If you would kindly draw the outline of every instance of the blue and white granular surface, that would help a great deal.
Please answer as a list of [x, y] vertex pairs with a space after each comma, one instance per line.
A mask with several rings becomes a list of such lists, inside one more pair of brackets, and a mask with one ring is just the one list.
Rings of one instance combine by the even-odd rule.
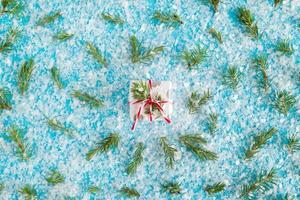
[[[300, 0], [284, 0], [275, 7], [273, 0], [225, 0], [221, 2], [217, 13], [208, 1], [200, 0], [29, 0], [21, 1], [24, 6], [22, 13], [15, 15], [5, 13], [0, 15], [0, 37], [2, 42], [11, 28], [18, 28], [22, 35], [14, 43], [9, 53], [0, 53], [0, 88], [7, 88], [11, 93], [12, 109], [0, 109], [0, 182], [3, 187], [0, 194], [0, 199], [6, 200], [25, 199], [26, 195], [21, 191], [27, 184], [35, 190], [37, 199], [59, 200], [64, 199], [128, 199], [126, 195], [120, 191], [123, 186], [136, 189], [140, 194], [139, 199], [156, 200], [164, 199], [205, 200], [215, 199], [222, 200], [245, 199], [241, 194], [243, 185], [250, 185], [259, 179], [259, 174], [275, 170], [274, 183], [253, 192], [252, 199], [300, 199], [300, 151], [289, 152], [287, 146], [289, 136], [300, 137]], [[128, 100], [130, 80], [148, 80], [172, 81], [172, 97], [174, 105], [171, 125], [162, 121], [146, 122], [139, 122], [134, 132], [130, 130], [133, 122], [130, 118]], [[218, 154], [217, 160], [201, 160], [179, 141], [179, 137], [186, 134], [199, 134], [208, 141], [205, 148]], [[130, 38], [134, 34], [145, 48], [164, 46], [164, 50], [148, 62], [131, 63]], [[236, 17], [238, 7], [245, 7], [250, 10], [258, 27], [259, 39], [252, 39]], [[32, 155], [29, 159], [23, 160], [15, 154], [19, 146], [5, 137], [13, 126], [21, 128], [25, 142]], [[111, 133], [119, 133], [120, 139], [118, 147], [87, 160], [85, 155]], [[207, 58], [194, 69], [189, 70], [182, 57], [183, 51], [198, 47], [207, 48]], [[253, 59], [260, 55], [267, 56], [267, 72], [271, 87], [265, 92], [260, 88], [257, 78], [258, 72], [253, 63]], [[35, 61], [34, 68], [27, 91], [21, 96], [18, 84], [18, 75], [23, 63], [31, 58]], [[197, 91], [202, 94], [209, 89], [213, 98], [196, 113], [190, 114], [187, 103], [192, 91]], [[278, 130], [255, 154], [251, 159], [245, 159], [245, 151], [254, 143], [256, 135], [272, 127]], [[285, 90], [295, 97], [295, 103], [286, 115], [279, 112], [274, 103], [277, 92]], [[176, 12], [184, 23], [173, 27], [153, 20], [154, 11]], [[144, 143], [143, 160], [134, 175], [128, 175], [125, 170], [133, 156], [139, 142]], [[83, 91], [103, 101], [104, 107], [94, 108], [85, 105], [71, 95], [76, 90]], [[240, 81], [235, 91], [223, 84], [223, 75], [230, 66], [236, 66], [240, 73]], [[160, 143], [160, 137], [166, 137], [169, 144], [177, 150], [173, 170], [166, 165], [164, 152]], [[48, 118], [55, 118], [74, 132], [74, 137], [70, 137], [63, 132], [51, 129], [46, 122]], [[101, 66], [86, 50], [87, 41], [96, 46], [106, 59], [107, 66]], [[288, 40], [294, 51], [288, 56], [276, 51], [276, 46], [280, 40]], [[64, 88], [58, 89], [51, 78], [50, 70], [54, 65], [59, 69]], [[61, 17], [44, 26], [36, 26], [40, 18], [61, 10]], [[65, 180], [52, 186], [46, 180], [52, 170], [59, 171]], [[217, 128], [214, 134], [208, 133], [207, 120], [211, 113], [217, 113]], [[100, 15], [104, 12], [118, 16], [125, 21], [122, 26], [104, 20]], [[180, 185], [181, 191], [175, 194], [163, 190], [161, 185], [171, 181]], [[222, 191], [210, 194], [204, 188], [220, 181], [226, 185]], [[63, 30], [75, 35], [66, 41], [53, 40], [53, 36]], [[209, 32], [212, 27], [222, 33], [223, 43], [219, 43]], [[100, 191], [90, 192], [90, 186], [97, 186]]]

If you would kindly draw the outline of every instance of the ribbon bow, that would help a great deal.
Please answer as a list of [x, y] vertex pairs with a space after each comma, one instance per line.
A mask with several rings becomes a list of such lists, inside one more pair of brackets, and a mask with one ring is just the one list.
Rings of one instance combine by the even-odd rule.
[[133, 101], [135, 102], [130, 102], [130, 104], [136, 104], [141, 103], [141, 105], [139, 108], [137, 113], [133, 124], [131, 130], [133, 130], [134, 131], [139, 119], [140, 119], [142, 111], [143, 111], [146, 106], [150, 106], [149, 119], [151, 123], [153, 120], [152, 107], [154, 106], [158, 107], [157, 108], [160, 112], [162, 116], [167, 123], [171, 123], [171, 121], [169, 117], [165, 114], [164, 110], [161, 105], [161, 104], [170, 103], [170, 101], [159, 101], [153, 98], [152, 98], [151, 94], [152, 86], [152, 80], [148, 80], [149, 94], [149, 95], [148, 99]]

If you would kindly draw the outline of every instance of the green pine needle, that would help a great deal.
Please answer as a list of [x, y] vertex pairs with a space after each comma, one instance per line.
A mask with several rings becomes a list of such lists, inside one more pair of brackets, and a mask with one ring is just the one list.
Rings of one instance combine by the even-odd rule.
[[64, 87], [62, 82], [59, 70], [55, 65], [54, 68], [53, 66], [50, 70], [51, 74], [51, 77], [55, 84], [59, 89], [62, 89]]
[[24, 195], [24, 199], [27, 200], [37, 200], [38, 198], [37, 192], [36, 189], [28, 184], [24, 186], [20, 191], [20, 193]]
[[288, 151], [291, 153], [295, 153], [296, 151], [300, 151], [300, 138], [297, 138], [295, 134], [294, 134], [290, 136], [289, 135], [286, 146]]
[[218, 182], [212, 185], [208, 185], [203, 189], [210, 195], [220, 192], [224, 190], [226, 186], [226, 184], [222, 182]]
[[272, 188], [273, 185], [276, 185], [276, 172], [273, 168], [268, 172], [267, 173], [265, 172], [261, 173], [257, 179], [253, 182], [252, 183], [243, 185], [241, 193], [240, 198], [252, 199], [256, 199], [257, 195], [256, 193], [259, 192], [264, 192]]
[[180, 184], [177, 182], [168, 181], [161, 185], [163, 192], [167, 192], [171, 194], [180, 194], [182, 189], [180, 188]]
[[218, 115], [215, 113], [211, 113], [210, 115], [209, 113], [208, 124], [208, 129], [210, 133], [210, 134], [214, 134], [216, 132], [217, 128]]
[[268, 129], [267, 131], [263, 131], [258, 134], [254, 139], [254, 142], [251, 147], [246, 150], [245, 155], [245, 159], [249, 159], [253, 157], [259, 150], [260, 149], [266, 144], [268, 140], [272, 138], [273, 134], [274, 136], [276, 132], [277, 133], [278, 130], [277, 129], [272, 127], [273, 128]]
[[177, 13], [173, 12], [174, 13], [168, 12], [155, 11], [154, 15], [153, 16], [154, 19], [159, 21], [161, 23], [167, 24], [169, 26], [175, 27], [181, 24], [183, 24], [183, 22], [180, 18], [180, 17]]
[[209, 32], [212, 36], [212, 37], [217, 39], [220, 44], [222, 44], [223, 43], [222, 36], [221, 32], [220, 32], [213, 28], [212, 27], [209, 31]]
[[96, 193], [100, 192], [101, 188], [100, 190], [100, 187], [96, 186], [89, 186], [88, 191], [90, 193]]
[[113, 15], [109, 13], [103, 12], [101, 15], [103, 19], [114, 24], [122, 25], [126, 22], [123, 20], [118, 16]]
[[244, 25], [248, 32], [250, 36], [256, 39], [258, 39], [258, 27], [256, 23], [254, 23], [254, 18], [249, 9], [248, 9], [244, 7], [239, 7], [237, 11], [237, 16], [241, 24], [242, 23]]
[[239, 72], [237, 67], [236, 66], [233, 66], [229, 67], [227, 71], [223, 76], [223, 84], [235, 90], [238, 86], [240, 79], [240, 72]]
[[61, 41], [65, 41], [72, 38], [74, 35], [75, 34], [71, 34], [65, 31], [61, 32], [60, 32], [53, 36], [53, 39]]
[[211, 5], [212, 5], [215, 12], [218, 12], [218, 8], [219, 6], [220, 0], [208, 0]]
[[165, 155], [165, 159], [166, 163], [169, 168], [173, 169], [175, 160], [175, 154], [178, 152], [177, 149], [176, 149], [168, 144], [167, 142], [167, 138], [165, 137], [161, 137], [160, 139], [160, 143], [162, 147], [163, 151]]
[[282, 3], [283, 0], [274, 0], [274, 7], [276, 7], [281, 3]]
[[142, 143], [138, 143], [137, 145], [137, 149], [135, 150], [134, 155], [131, 161], [128, 166], [127, 165], [126, 171], [128, 175], [132, 175], [136, 173], [138, 166], [140, 166], [143, 161], [143, 154], [142, 156], [144, 149], [145, 151], [145, 147]]
[[64, 124], [60, 122], [55, 119], [48, 119], [47, 122], [48, 126], [53, 130], [56, 131], [60, 131], [67, 134], [69, 136], [73, 137], [74, 135], [73, 131], [69, 128], [67, 128]]
[[284, 55], [289, 56], [293, 54], [294, 53], [294, 49], [292, 44], [288, 41], [290, 40], [280, 40], [282, 41], [278, 42], [276, 49], [276, 51], [278, 51]]
[[15, 42], [16, 42], [21, 35], [21, 32], [17, 29], [13, 29], [13, 28], [9, 30], [7, 35], [6, 35], [5, 39], [3, 39], [0, 43], [0, 53], [4, 54], [5, 55], [6, 55], [11, 52]]
[[265, 92], [267, 92], [269, 88], [270, 84], [267, 72], [267, 57], [265, 56], [259, 56], [253, 60], [253, 62], [255, 66], [256, 69], [258, 70], [259, 86], [264, 89]]
[[198, 46], [196, 48], [189, 51], [187, 50], [184, 51], [182, 57], [185, 62], [187, 65], [188, 69], [193, 69], [197, 68], [197, 64], [198, 65], [204, 61], [207, 56], [207, 50]]
[[209, 90], [208, 90], [204, 92], [202, 96], [200, 95], [196, 92], [192, 92], [190, 97], [189, 97], [187, 106], [188, 106], [189, 111], [191, 114], [195, 113], [203, 106], [208, 103], [209, 100], [212, 99], [212, 96]]
[[289, 111], [293, 108], [296, 103], [296, 97], [289, 92], [285, 90], [277, 92], [277, 93], [274, 100], [274, 105], [277, 110], [282, 114], [287, 115]]
[[139, 63], [137, 62], [144, 63], [149, 63], [156, 55], [160, 53], [164, 50], [164, 46], [160, 46], [152, 48], [145, 50], [145, 48], [141, 46], [140, 42], [139, 42], [135, 36], [131, 36], [130, 38], [131, 54], [131, 59], [132, 63]]
[[107, 62], [105, 58], [102, 54], [97, 47], [96, 47], [91, 43], [88, 42], [87, 44], [87, 48], [86, 46], [88, 54], [90, 54], [101, 66], [106, 67], [107, 67]]
[[148, 98], [149, 96], [149, 89], [148, 85], [146, 81], [136, 81], [138, 82], [133, 82], [131, 88], [131, 93], [133, 98], [137, 100], [144, 100]]
[[218, 158], [217, 154], [211, 151], [207, 150], [200, 146], [198, 145], [202, 145], [207, 143], [207, 141], [199, 135], [197, 134], [187, 134], [189, 135], [180, 136], [179, 139], [181, 143], [185, 145], [187, 149], [191, 151], [201, 160], [215, 160]]
[[124, 195], [129, 198], [139, 198], [140, 196], [140, 194], [136, 189], [127, 187], [128, 186], [124, 186], [120, 189], [120, 193]]
[[60, 183], [64, 183], [65, 179], [65, 178], [59, 171], [55, 170], [51, 170], [51, 171], [48, 177], [47, 177], [44, 179], [48, 182], [47, 183], [53, 186], [58, 184]]
[[54, 22], [56, 20], [62, 16], [62, 15], [61, 11], [56, 11], [58, 12], [54, 12], [47, 15], [39, 19], [36, 24], [38, 26], [45, 26], [49, 24]]
[[1, 0], [1, 4], [2, 8], [0, 11], [0, 16], [4, 15], [5, 14], [17, 15], [18, 14], [22, 11], [24, 6], [17, 0]]
[[29, 60], [24, 62], [22, 65], [18, 75], [18, 84], [21, 95], [25, 95], [23, 94], [28, 90], [30, 79], [31, 79], [34, 68], [34, 63], [33, 59], [29, 59]]
[[86, 158], [88, 161], [92, 159], [95, 155], [102, 153], [104, 153], [108, 152], [109, 149], [113, 148], [117, 148], [117, 147], [119, 143], [120, 138], [118, 133], [111, 133], [110, 135], [99, 142], [97, 144], [96, 148], [95, 148], [91, 150], [86, 154]]
[[0, 111], [5, 110], [11, 110], [12, 108], [12, 103], [10, 99], [10, 98], [12, 95], [12, 93], [6, 88], [0, 88]]
[[84, 103], [92, 108], [100, 108], [104, 106], [104, 102], [100, 99], [95, 98], [97, 97], [92, 96], [89, 94], [85, 92], [80, 92], [82, 91], [75, 90], [72, 94], [73, 97]]

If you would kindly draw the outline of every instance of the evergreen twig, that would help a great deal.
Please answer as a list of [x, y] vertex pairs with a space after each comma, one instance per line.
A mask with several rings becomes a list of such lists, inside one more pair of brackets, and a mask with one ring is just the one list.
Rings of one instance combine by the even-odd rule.
[[44, 16], [37, 21], [36, 25], [39, 26], [45, 26], [49, 24], [54, 22], [56, 20], [62, 16], [62, 15], [61, 11], [55, 11], [57, 12], [50, 13]]
[[239, 7], [237, 11], [237, 16], [239, 20], [246, 28], [250, 36], [256, 39], [258, 39], [258, 28], [257, 23], [254, 23], [254, 18], [249, 9], [248, 9], [244, 7]]
[[274, 0], [274, 7], [276, 7], [281, 3], [282, 3], [283, 0]]
[[217, 39], [220, 44], [222, 44], [223, 43], [222, 36], [221, 32], [220, 32], [213, 28], [212, 27], [209, 31], [209, 32], [212, 36], [212, 37]]
[[222, 1], [218, 0], [208, 0], [211, 5], [213, 6], [214, 12], [218, 12], [219, 3]]
[[28, 90], [30, 79], [31, 79], [34, 68], [34, 63], [33, 59], [29, 59], [29, 60], [24, 62], [22, 65], [18, 75], [18, 84], [21, 95], [25, 95], [23, 94]]
[[0, 11], [0, 16], [4, 15], [5, 14], [9, 14], [14, 15], [18, 14], [22, 11], [24, 6], [17, 0], [1, 0], [1, 5], [2, 7]]
[[104, 106], [104, 104], [102, 100], [100, 99], [95, 98], [97, 97], [92, 96], [89, 94], [85, 92], [80, 92], [82, 91], [75, 90], [72, 94], [73, 97], [86, 104], [87, 105], [88, 105], [93, 108], [100, 108]]
[[133, 98], [137, 100], [144, 100], [148, 98], [150, 94], [149, 88], [147, 82], [145, 81], [136, 81], [138, 82], [133, 82], [131, 88], [131, 93]]
[[108, 65], [106, 60], [104, 56], [102, 54], [97, 47], [96, 47], [91, 43], [88, 42], [87, 44], [87, 48], [86, 46], [88, 54], [90, 54], [101, 66], [106, 67], [108, 66], [106, 65]]
[[5, 39], [3, 39], [0, 43], [0, 53], [4, 54], [5, 55], [11, 52], [14, 44], [18, 39], [20, 37], [21, 33], [18, 29], [13, 29], [13, 28], [9, 30], [7, 35], [6, 35]]
[[232, 66], [230, 67], [229, 67], [227, 71], [223, 76], [223, 84], [226, 85], [235, 90], [238, 86], [240, 79], [240, 72], [239, 72], [237, 67], [236, 66]]
[[207, 193], [211, 195], [222, 191], [225, 189], [226, 185], [226, 184], [222, 182], [219, 182], [215, 183], [211, 185], [207, 185], [204, 189]]
[[216, 132], [217, 128], [218, 115], [215, 113], [211, 113], [210, 115], [209, 113], [208, 124], [208, 129], [210, 133], [210, 134], [214, 134]]
[[300, 151], [300, 138], [297, 138], [295, 134], [294, 134], [290, 136], [289, 135], [286, 146], [288, 151], [291, 153], [295, 153], [296, 151]]
[[294, 49], [292, 43], [289, 42], [289, 40], [282, 40], [278, 42], [276, 49], [276, 51], [278, 51], [284, 55], [289, 56], [293, 54], [294, 53]]
[[255, 66], [256, 69], [259, 70], [259, 71], [261, 75], [257, 75], [259, 76], [259, 84], [264, 90], [266, 93], [268, 90], [270, 85], [268, 76], [267, 71], [267, 57], [265, 56], [259, 56], [253, 60], [253, 62]]
[[175, 158], [175, 154], [178, 152], [177, 149], [171, 146], [167, 143], [167, 138], [165, 137], [161, 137], [160, 139], [160, 143], [164, 152], [165, 156], [165, 159], [166, 163], [169, 168], [173, 168], [174, 166]]
[[188, 104], [187, 105], [190, 113], [196, 113], [203, 105], [207, 104], [210, 99], [212, 99], [212, 96], [209, 90], [208, 90], [204, 92], [202, 96], [201, 96], [196, 92], [192, 92], [191, 95], [188, 100]]
[[71, 34], [65, 31], [61, 31], [63, 32], [60, 32], [54, 35], [53, 38], [54, 40], [65, 41], [72, 38], [72, 37], [75, 35], [71, 33]]
[[189, 51], [187, 50], [184, 51], [182, 57], [185, 62], [187, 65], [188, 69], [194, 69], [198, 66], [197, 65], [203, 62], [207, 56], [207, 50], [198, 46], [196, 48]]
[[134, 155], [131, 161], [128, 166], [127, 165], [126, 171], [128, 175], [134, 175], [132, 174], [136, 173], [138, 167], [143, 161], [143, 154], [142, 156], [144, 149], [145, 151], [145, 145], [144, 147], [143, 143], [138, 143], [137, 145], [137, 149], [135, 150]]
[[38, 198], [37, 192], [36, 189], [28, 184], [24, 186], [20, 191], [20, 193], [24, 195], [24, 199], [27, 200], [37, 200]]
[[175, 27], [181, 24], [183, 24], [183, 22], [178, 14], [174, 12], [167, 12], [155, 11], [154, 15], [153, 16], [154, 19], [159, 21], [161, 23], [167, 24], [169, 26]]
[[67, 134], [68, 135], [72, 137], [74, 136], [74, 135], [73, 131], [69, 128], [68, 128], [62, 123], [55, 119], [48, 119], [47, 122], [48, 126], [53, 130], [56, 131], [60, 131]]
[[119, 190], [121, 194], [122, 194], [129, 198], [138, 198], [140, 197], [140, 193], [134, 188], [130, 188], [125, 185], [126, 186], [124, 186]]
[[46, 180], [48, 184], [53, 185], [53, 186], [59, 184], [59, 183], [63, 183], [65, 180], [65, 178], [59, 171], [55, 170], [51, 170], [51, 171], [48, 177], [45, 178], [45, 180]]
[[59, 70], [56, 66], [53, 66], [50, 70], [52, 80], [53, 80], [56, 86], [60, 89], [62, 89], [64, 87], [62, 82]]
[[103, 19], [114, 24], [122, 25], [126, 22], [118, 16], [110, 14], [111, 13], [102, 12], [101, 16], [102, 16]]
[[180, 188], [180, 184], [177, 182], [168, 181], [166, 182], [165, 183], [161, 185], [163, 192], [167, 192], [171, 194], [180, 194], [182, 189]]
[[0, 88], [0, 111], [5, 110], [11, 110], [12, 108], [12, 102], [10, 100], [11, 95], [12, 97], [12, 93], [6, 88]]
[[90, 193], [97, 193], [101, 190], [100, 187], [96, 186], [89, 186], [88, 191]]
[[293, 108], [296, 103], [296, 97], [289, 92], [285, 90], [277, 92], [274, 101], [274, 105], [275, 107], [278, 111], [279, 112], [285, 115], [287, 115], [289, 111]]

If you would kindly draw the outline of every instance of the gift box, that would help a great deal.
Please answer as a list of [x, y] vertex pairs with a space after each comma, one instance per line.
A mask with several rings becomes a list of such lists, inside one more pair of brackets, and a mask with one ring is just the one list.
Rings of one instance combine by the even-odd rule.
[[168, 123], [171, 123], [170, 117], [173, 111], [173, 106], [171, 100], [171, 91], [172, 85], [170, 81], [155, 81], [149, 80], [147, 81], [143, 80], [137, 81], [139, 80], [135, 80], [130, 83], [129, 99], [130, 107], [130, 118], [135, 121], [131, 129], [134, 130], [138, 120], [146, 120], [151, 122], [155, 120], [164, 120]]

